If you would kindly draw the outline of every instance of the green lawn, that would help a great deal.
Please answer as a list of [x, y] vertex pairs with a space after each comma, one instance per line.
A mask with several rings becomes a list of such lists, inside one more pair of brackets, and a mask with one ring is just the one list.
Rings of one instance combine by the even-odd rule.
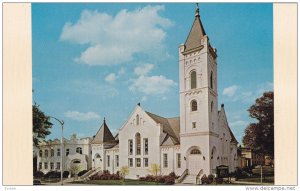
[[122, 180], [91, 180], [84, 182], [85, 181], [80, 181], [72, 182], [72, 184], [86, 184], [103, 185], [164, 185], [162, 184], [158, 184], [154, 182], [150, 182], [137, 180], [129, 180], [129, 179], [124, 181]]

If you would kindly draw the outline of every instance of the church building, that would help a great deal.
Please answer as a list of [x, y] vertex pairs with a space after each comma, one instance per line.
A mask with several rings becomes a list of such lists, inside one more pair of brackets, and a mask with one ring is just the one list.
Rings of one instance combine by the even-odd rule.
[[178, 50], [179, 62], [179, 71], [180, 117], [168, 118], [147, 111], [138, 103], [135, 108], [125, 123], [119, 130], [118, 134], [113, 136], [105, 120], [96, 134], [89, 142], [89, 147], [81, 153], [75, 152], [75, 156], [68, 161], [74, 160], [74, 157], [85, 153], [86, 157], [81, 157], [85, 162], [88, 170], [88, 166], [96, 172], [107, 170], [111, 173], [115, 173], [123, 167], [128, 167], [129, 173], [126, 178], [133, 179], [137, 179], [148, 175], [150, 166], [154, 164], [160, 166], [160, 175], [167, 175], [173, 171], [177, 176], [183, 177], [181, 181], [188, 183], [196, 183], [203, 175], [216, 174], [216, 170], [218, 166], [228, 166], [230, 172], [234, 172], [238, 166], [237, 147], [238, 143], [230, 129], [226, 116], [223, 103], [218, 111], [217, 72], [217, 50], [210, 43], [200, 18], [199, 9], [197, 5], [194, 21], [184, 44], [180, 45]]
[[107, 170], [113, 173], [119, 171], [122, 166], [129, 166], [129, 178], [135, 179], [149, 174], [149, 168], [151, 164], [156, 164], [160, 166], [161, 175], [166, 175], [172, 172], [179, 176], [186, 174], [192, 182], [196, 181], [197, 176], [216, 174], [216, 167], [222, 165], [228, 166], [230, 172], [235, 171], [238, 164], [237, 159], [237, 142], [227, 122], [224, 105], [218, 111], [217, 74], [217, 50], [211, 46], [209, 39], [205, 31], [201, 21], [198, 7], [197, 7], [193, 24], [186, 40], [185, 43], [179, 46], [180, 116], [172, 118], [166, 118], [144, 110], [139, 103], [137, 105], [125, 124], [121, 127], [116, 137], [113, 137], [109, 130], [105, 121], [100, 129], [91, 143], [93, 162], [92, 166], [96, 169]]

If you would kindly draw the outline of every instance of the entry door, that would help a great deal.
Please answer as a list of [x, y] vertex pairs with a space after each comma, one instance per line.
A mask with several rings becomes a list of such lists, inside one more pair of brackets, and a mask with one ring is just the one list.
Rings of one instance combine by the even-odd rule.
[[189, 166], [188, 171], [189, 169], [189, 174], [193, 175], [197, 175], [201, 169], [201, 155], [199, 154], [192, 154], [190, 155], [189, 156]]

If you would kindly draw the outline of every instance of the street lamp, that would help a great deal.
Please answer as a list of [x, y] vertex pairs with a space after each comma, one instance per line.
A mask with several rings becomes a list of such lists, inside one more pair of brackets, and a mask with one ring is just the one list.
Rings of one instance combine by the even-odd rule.
[[48, 116], [58, 121], [61, 125], [62, 130], [61, 139], [61, 185], [63, 185], [63, 129], [64, 121], [62, 120], [60, 120], [54, 117], [50, 116]]

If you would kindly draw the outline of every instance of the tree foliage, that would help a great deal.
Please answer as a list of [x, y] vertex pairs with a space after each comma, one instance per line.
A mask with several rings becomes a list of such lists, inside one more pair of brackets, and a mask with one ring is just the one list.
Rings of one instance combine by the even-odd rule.
[[127, 176], [129, 174], [129, 170], [128, 166], [122, 166], [120, 170], [121, 175], [123, 176], [123, 180], [125, 181], [126, 174]]
[[53, 125], [50, 121], [50, 117], [44, 114], [44, 112], [42, 112], [37, 104], [35, 104], [32, 106], [33, 112], [33, 144], [37, 146], [40, 141], [41, 140], [45, 139], [45, 137], [51, 133], [50, 131], [50, 127], [51, 129]]
[[149, 170], [154, 176], [157, 176], [160, 171], [160, 165], [156, 164], [151, 164]]
[[251, 106], [248, 110], [251, 118], [257, 119], [257, 123], [253, 123], [249, 124], [245, 130], [245, 134], [243, 138], [243, 144], [248, 147], [257, 152], [274, 156], [274, 92], [265, 92], [262, 97], [256, 99], [255, 104]]

